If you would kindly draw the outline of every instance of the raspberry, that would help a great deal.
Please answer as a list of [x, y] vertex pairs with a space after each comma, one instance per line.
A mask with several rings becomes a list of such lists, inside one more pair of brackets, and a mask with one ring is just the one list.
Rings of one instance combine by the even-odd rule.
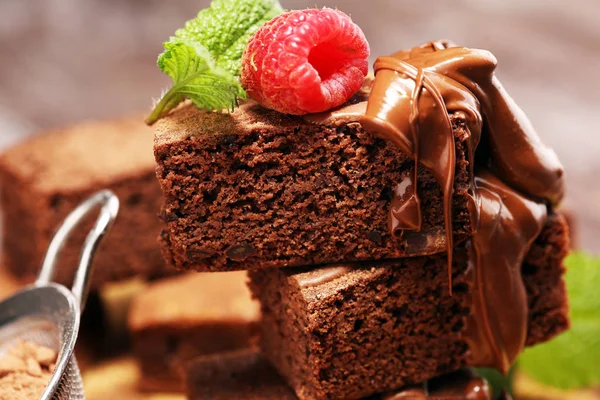
[[353, 23], [349, 16], [338, 10], [325, 8], [287, 12], [276, 17], [261, 27], [250, 40], [242, 58], [241, 84], [246, 88], [248, 95], [264, 106], [283, 113], [300, 115], [325, 111], [345, 103], [361, 88], [368, 70], [369, 45], [361, 29]]

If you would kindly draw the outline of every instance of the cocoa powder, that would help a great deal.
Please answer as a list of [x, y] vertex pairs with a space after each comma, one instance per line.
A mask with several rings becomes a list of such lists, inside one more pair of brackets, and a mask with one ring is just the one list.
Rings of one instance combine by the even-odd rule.
[[20, 340], [11, 345], [5, 352], [0, 352], [0, 399], [23, 400], [39, 398], [42, 394], [50, 379], [54, 368], [57, 357], [57, 353], [52, 349], [29, 342]]

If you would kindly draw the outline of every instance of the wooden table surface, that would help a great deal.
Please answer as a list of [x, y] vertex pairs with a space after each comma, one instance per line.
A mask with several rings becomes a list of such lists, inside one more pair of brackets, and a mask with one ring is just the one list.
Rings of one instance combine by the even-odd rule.
[[[511, 94], [527, 113], [547, 143], [555, 147], [567, 169], [570, 184], [567, 204], [580, 220], [582, 246], [600, 251], [596, 238], [600, 232], [600, 187], [597, 176], [600, 172], [600, 31], [600, 0], [437, 0], [281, 0], [285, 8], [301, 8], [318, 5], [336, 6], [351, 15], [364, 30], [371, 44], [373, 57], [438, 38], [449, 38], [460, 44], [492, 50], [499, 60], [498, 74]], [[154, 64], [162, 42], [187, 19], [208, 4], [206, 0], [1, 0], [0, 8], [0, 149], [38, 132], [85, 119], [106, 118], [149, 108], [152, 96], [157, 96], [169, 83]]]

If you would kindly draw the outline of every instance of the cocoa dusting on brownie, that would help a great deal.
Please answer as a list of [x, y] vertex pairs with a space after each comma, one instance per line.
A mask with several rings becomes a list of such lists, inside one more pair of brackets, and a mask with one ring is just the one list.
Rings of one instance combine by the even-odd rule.
[[57, 353], [52, 349], [30, 342], [20, 340], [13, 344], [7, 345], [5, 349], [0, 349], [0, 399], [23, 400], [28, 400], [40, 398], [51, 378], [57, 357]]

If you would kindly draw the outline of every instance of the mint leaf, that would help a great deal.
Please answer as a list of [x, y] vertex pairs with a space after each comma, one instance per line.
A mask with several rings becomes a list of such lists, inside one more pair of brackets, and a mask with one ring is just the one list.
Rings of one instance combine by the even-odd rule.
[[600, 260], [580, 252], [569, 255], [566, 260], [567, 270], [565, 275], [570, 307], [571, 329], [549, 342], [527, 349], [519, 359], [519, 368], [530, 377], [544, 384], [562, 389], [581, 388], [587, 388], [600, 385], [600, 369], [598, 365], [600, 361], [600, 289]]
[[277, 0], [213, 0], [210, 7], [199, 12], [196, 18], [187, 22], [184, 28], [176, 31], [175, 38], [199, 42], [207, 49], [214, 58], [217, 65], [228, 71], [234, 76], [238, 76], [241, 68], [241, 57], [249, 39], [262, 25], [281, 13], [283, 9]]
[[158, 65], [162, 71], [173, 79], [173, 86], [159, 101], [146, 121], [150, 125], [176, 107], [183, 99], [188, 98], [199, 108], [207, 111], [228, 109], [233, 110], [239, 98], [245, 98], [245, 93], [238, 80], [241, 67], [241, 59], [250, 37], [265, 23], [284, 10], [277, 0], [213, 0], [210, 7], [200, 11], [196, 18], [187, 22], [184, 28], [177, 30], [174, 37], [164, 44], [165, 51], [158, 57]]
[[146, 121], [150, 125], [174, 108], [185, 98], [189, 98], [199, 109], [209, 110], [221, 110], [225, 108], [233, 110], [239, 96], [244, 98], [245, 94], [237, 79], [226, 71], [216, 66], [209, 53], [200, 44], [182, 42], [165, 42], [166, 56], [160, 58], [158, 64], [162, 71], [172, 78], [174, 83], [170, 90], [159, 101]]

